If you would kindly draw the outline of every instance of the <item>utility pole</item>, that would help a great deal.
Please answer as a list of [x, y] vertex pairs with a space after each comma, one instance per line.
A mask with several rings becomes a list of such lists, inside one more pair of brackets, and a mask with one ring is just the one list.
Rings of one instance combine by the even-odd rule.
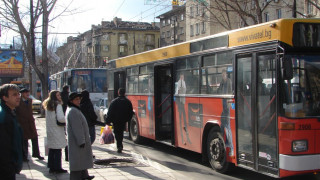
[[[30, 0], [30, 32], [31, 48], [31, 59], [28, 60], [33, 62], [32, 63], [35, 63], [35, 45], [34, 28], [34, 21], [33, 4], [33, 0]], [[31, 94], [33, 94], [32, 81], [33, 80], [32, 78], [32, 74], [31, 62], [29, 62], [29, 86]]]
[[293, 0], [292, 12], [292, 16], [293, 18], [297, 18], [297, 13], [296, 0]]

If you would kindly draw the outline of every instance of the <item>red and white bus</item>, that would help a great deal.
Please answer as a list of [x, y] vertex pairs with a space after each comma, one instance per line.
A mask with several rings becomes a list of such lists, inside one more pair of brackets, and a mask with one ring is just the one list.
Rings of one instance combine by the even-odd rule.
[[108, 65], [108, 95], [110, 100], [116, 97], [118, 88], [122, 87], [126, 89], [126, 94], [133, 104], [135, 115], [128, 125], [132, 141], [139, 142], [143, 137], [200, 153], [209, 161], [213, 169], [224, 174], [234, 166], [238, 166], [274, 177], [283, 177], [320, 171], [320, 19], [282, 19], [278, 20], [227, 32], [150, 51], [117, 59], [111, 60]]

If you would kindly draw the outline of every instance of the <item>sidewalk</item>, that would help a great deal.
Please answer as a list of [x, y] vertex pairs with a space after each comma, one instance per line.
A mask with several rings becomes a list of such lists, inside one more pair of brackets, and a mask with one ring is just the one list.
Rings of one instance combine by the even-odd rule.
[[[151, 179], [164, 180], [177, 179], [173, 174], [174, 172], [158, 163], [152, 161], [134, 152], [124, 149], [122, 154], [117, 154], [115, 144], [107, 145], [99, 145], [100, 127], [96, 127], [97, 136], [95, 142], [92, 147], [96, 162], [93, 169], [89, 169], [89, 175], [93, 175], [95, 176], [94, 180], [125, 180], [129, 179], [138, 180]], [[41, 161], [36, 158], [32, 158], [30, 154], [32, 152], [31, 147], [31, 141], [29, 141], [29, 162], [24, 162], [22, 171], [16, 177], [17, 180], [34, 179], [42, 180], [46, 179], [63, 180], [69, 180], [69, 163], [64, 160], [64, 150], [62, 150], [62, 167], [68, 171], [68, 173], [60, 174], [50, 174], [47, 165], [47, 160], [48, 156], [45, 156], [44, 139], [46, 135], [45, 118], [39, 118], [35, 115], [37, 130], [39, 137], [39, 146], [41, 154], [46, 159]]]

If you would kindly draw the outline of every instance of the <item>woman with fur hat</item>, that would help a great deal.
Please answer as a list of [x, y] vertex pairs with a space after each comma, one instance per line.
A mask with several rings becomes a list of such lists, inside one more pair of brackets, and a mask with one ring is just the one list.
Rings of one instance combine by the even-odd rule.
[[78, 93], [74, 92], [69, 95], [68, 106], [66, 113], [67, 125], [68, 144], [69, 152], [69, 160], [70, 176], [70, 180], [89, 179], [93, 179], [95, 176], [89, 176], [87, 168], [88, 169], [93, 167], [93, 162], [91, 142], [90, 138], [88, 125], [85, 117], [82, 113], [80, 109], [80, 104], [82, 95]]

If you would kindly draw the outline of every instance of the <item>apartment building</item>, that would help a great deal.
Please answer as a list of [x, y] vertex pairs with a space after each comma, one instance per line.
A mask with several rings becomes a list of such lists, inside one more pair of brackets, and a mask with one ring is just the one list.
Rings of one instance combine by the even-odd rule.
[[176, 5], [172, 6], [172, 10], [158, 16], [159, 17], [156, 17], [160, 19], [160, 45], [161, 47], [170, 45], [186, 41], [186, 16], [185, 18], [186, 12], [185, 5], [180, 6]]
[[98, 25], [92, 25], [91, 29], [77, 37], [69, 37], [66, 44], [58, 48], [57, 54], [60, 58], [69, 59], [64, 63], [68, 68], [87, 67], [97, 67], [106, 66], [106, 64], [109, 60], [142, 52], [160, 47], [160, 27], [155, 23], [138, 22], [124, 21], [120, 18], [115, 17], [112, 21], [103, 21]]

